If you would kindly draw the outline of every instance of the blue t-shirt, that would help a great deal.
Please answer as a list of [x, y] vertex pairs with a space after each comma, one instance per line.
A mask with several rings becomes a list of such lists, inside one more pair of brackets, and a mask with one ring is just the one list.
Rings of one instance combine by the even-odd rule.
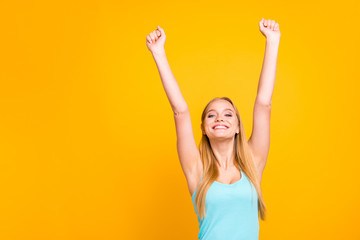
[[255, 188], [251, 182], [241, 170], [241, 179], [233, 184], [225, 184], [215, 181], [211, 185], [207, 193], [205, 202], [206, 206], [206, 216], [201, 221], [198, 214], [195, 203], [195, 197], [197, 189], [191, 197], [195, 211], [197, 215], [199, 223], [199, 230], [198, 239], [203, 240], [258, 240], [259, 236], [259, 229], [258, 200]]

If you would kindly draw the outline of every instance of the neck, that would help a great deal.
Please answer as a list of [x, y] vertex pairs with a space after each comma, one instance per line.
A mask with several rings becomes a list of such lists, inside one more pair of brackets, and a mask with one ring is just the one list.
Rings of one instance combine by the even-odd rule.
[[212, 141], [210, 139], [210, 145], [211, 143], [212, 150], [218, 161], [219, 167], [220, 168], [226, 170], [234, 166], [234, 138], [230, 139], [228, 139]]

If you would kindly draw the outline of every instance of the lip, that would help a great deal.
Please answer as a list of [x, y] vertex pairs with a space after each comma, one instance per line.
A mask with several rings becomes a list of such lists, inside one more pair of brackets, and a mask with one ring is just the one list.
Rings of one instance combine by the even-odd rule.
[[215, 127], [219, 126], [223, 126], [226, 127], [227, 130], [229, 127], [225, 125], [221, 124], [217, 124], [213, 126], [212, 129], [217, 130], [226, 130], [224, 129], [215, 129]]

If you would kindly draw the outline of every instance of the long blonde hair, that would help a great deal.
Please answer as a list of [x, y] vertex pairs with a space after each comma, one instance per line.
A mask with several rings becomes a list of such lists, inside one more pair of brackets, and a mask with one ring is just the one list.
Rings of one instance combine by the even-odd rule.
[[[204, 128], [204, 121], [209, 105], [216, 100], [225, 100], [231, 103], [236, 113], [240, 130], [239, 134], [235, 134], [234, 148], [235, 152], [234, 164], [237, 168], [241, 167], [242, 170], [255, 187], [258, 197], [258, 208], [260, 212], [260, 219], [265, 220], [266, 207], [263, 199], [259, 180], [256, 173], [256, 167], [251, 154], [242, 122], [238, 111], [236, 107], [233, 103], [230, 98], [224, 97], [216, 97], [208, 103], [203, 111], [201, 121], [202, 128]], [[195, 200], [197, 211], [201, 219], [205, 216], [205, 201], [207, 192], [211, 185], [217, 178], [219, 174], [218, 168], [216, 164], [217, 160], [213, 152], [208, 138], [206, 135], [202, 135], [201, 141], [199, 147], [204, 174], [196, 193]]]

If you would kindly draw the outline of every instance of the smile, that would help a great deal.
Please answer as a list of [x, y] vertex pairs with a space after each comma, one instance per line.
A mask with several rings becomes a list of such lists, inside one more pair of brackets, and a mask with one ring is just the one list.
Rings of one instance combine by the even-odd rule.
[[222, 125], [217, 125], [212, 129], [217, 130], [225, 130], [229, 127]]

